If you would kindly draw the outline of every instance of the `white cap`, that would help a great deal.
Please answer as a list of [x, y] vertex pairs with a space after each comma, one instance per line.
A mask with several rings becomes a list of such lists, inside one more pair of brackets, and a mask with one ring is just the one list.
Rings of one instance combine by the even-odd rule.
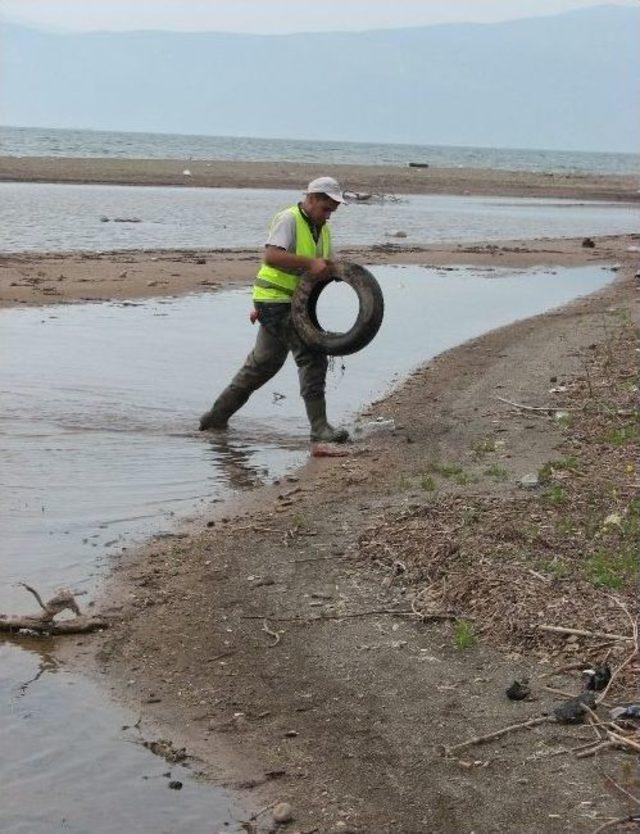
[[338, 183], [334, 178], [328, 176], [324, 176], [315, 179], [310, 182], [304, 194], [325, 194], [336, 202], [341, 203], [345, 202], [342, 192]]

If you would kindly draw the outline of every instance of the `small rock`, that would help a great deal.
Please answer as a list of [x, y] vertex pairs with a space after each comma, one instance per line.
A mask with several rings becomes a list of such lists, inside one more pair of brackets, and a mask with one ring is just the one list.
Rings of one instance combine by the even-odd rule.
[[587, 248], [595, 248], [596, 244], [595, 243], [591, 238], [587, 237], [583, 239], [582, 243], [582, 247]]
[[110, 218], [109, 218], [106, 216], [101, 216], [100, 218], [100, 222], [105, 223], [110, 222]]
[[173, 780], [168, 783], [168, 787], [173, 790], [181, 790], [183, 786], [182, 782], [177, 780]]
[[387, 233], [388, 238], [389, 237], [400, 238], [407, 238], [408, 236], [406, 232], [402, 230], [398, 230], [393, 232]]
[[518, 482], [519, 486], [526, 489], [531, 489], [539, 487], [539, 477], [537, 473], [529, 473], [521, 478]]
[[182, 176], [190, 177], [193, 175], [189, 169], [184, 169], [182, 173], [184, 175]]
[[291, 805], [286, 802], [279, 802], [273, 809], [272, 814], [274, 822], [281, 824], [289, 822], [293, 819], [293, 813]]
[[196, 258], [195, 263], [199, 265], [203, 265], [207, 263], [206, 258]]

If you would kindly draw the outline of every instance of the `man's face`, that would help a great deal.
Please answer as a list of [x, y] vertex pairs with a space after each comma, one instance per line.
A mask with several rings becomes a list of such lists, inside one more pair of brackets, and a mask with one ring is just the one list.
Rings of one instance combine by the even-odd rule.
[[323, 226], [330, 218], [333, 212], [341, 205], [326, 195], [316, 194], [308, 194], [303, 205], [305, 211], [311, 220], [318, 226]]

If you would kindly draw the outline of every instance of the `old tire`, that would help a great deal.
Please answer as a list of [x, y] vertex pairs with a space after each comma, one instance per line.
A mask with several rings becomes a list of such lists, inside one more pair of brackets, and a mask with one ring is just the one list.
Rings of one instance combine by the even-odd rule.
[[[374, 276], [366, 268], [354, 263], [340, 263], [339, 273], [329, 278], [319, 280], [304, 275], [292, 299], [292, 321], [299, 336], [308, 346], [325, 354], [343, 356], [357, 352], [371, 342], [380, 328], [384, 313], [384, 301], [381, 288]], [[340, 333], [324, 330], [318, 322], [317, 313], [317, 305], [319, 297], [324, 288], [334, 280], [340, 280], [352, 287], [358, 296], [359, 308], [357, 318], [350, 330]]]

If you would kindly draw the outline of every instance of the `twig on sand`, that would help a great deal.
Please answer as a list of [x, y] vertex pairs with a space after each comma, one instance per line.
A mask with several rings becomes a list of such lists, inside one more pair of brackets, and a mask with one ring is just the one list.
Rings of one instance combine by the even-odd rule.
[[529, 406], [512, 401], [501, 397], [497, 397], [497, 400], [521, 410], [526, 411], [549, 414], [559, 410], [556, 406], [549, 407]]
[[445, 756], [450, 756], [468, 747], [483, 744], [512, 732], [522, 729], [529, 728], [545, 723], [554, 723], [555, 719], [550, 716], [539, 716], [520, 723], [511, 725], [486, 735], [473, 737], [462, 743], [449, 747], [444, 747]]
[[605, 688], [598, 697], [598, 703], [601, 703], [606, 696], [614, 681], [625, 667], [639, 655], [639, 636], [638, 621], [630, 613], [626, 605], [616, 598], [612, 596], [612, 601], [621, 608], [629, 620], [631, 624], [633, 636], [629, 638], [634, 644], [634, 649], [613, 672]]
[[[325, 620], [339, 620], [344, 619], [378, 615], [403, 616], [415, 616], [412, 611], [400, 610], [374, 609], [366, 611], [337, 614], [324, 614], [319, 616], [307, 617], [294, 616], [292, 617], [279, 617], [271, 615], [260, 614], [254, 615], [242, 615], [242, 619], [253, 619], [272, 620], [278, 622], [299, 622], [304, 623]], [[430, 618], [444, 618], [449, 619], [449, 616], [431, 615], [426, 615]]]
[[610, 828], [630, 822], [640, 822], [640, 815], [631, 814], [626, 816], [610, 820], [599, 826], [592, 834], [598, 834]]
[[280, 643], [281, 637], [281, 633], [277, 632], [270, 629], [267, 619], [264, 619], [262, 629], [266, 634], [274, 638], [274, 642], [271, 644], [271, 648], [276, 646]]
[[626, 797], [632, 801], [636, 804], [640, 806], [640, 799], [632, 794], [623, 787], [616, 782], [610, 775], [604, 773], [604, 779], [616, 789]]
[[556, 626], [545, 624], [539, 624], [537, 628], [542, 631], [553, 633], [579, 636], [586, 637], [593, 637], [611, 640], [633, 641], [634, 638], [627, 635], [614, 634], [606, 632], [594, 631]]

